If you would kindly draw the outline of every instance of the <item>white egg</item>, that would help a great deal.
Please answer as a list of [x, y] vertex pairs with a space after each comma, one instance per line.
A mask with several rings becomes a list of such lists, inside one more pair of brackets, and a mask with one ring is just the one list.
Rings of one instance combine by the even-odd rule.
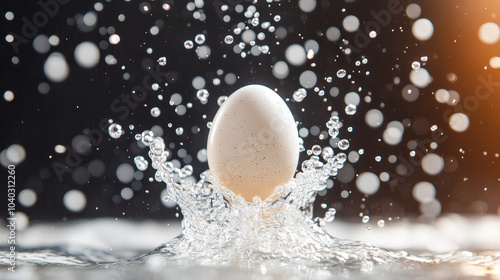
[[269, 197], [277, 186], [288, 183], [293, 177], [297, 166], [299, 155], [299, 145], [297, 128], [292, 113], [279, 95], [269, 88], [261, 85], [248, 85], [234, 92], [223, 104], [218, 111], [214, 119], [209, 133], [207, 147], [207, 157], [210, 170], [215, 182], [233, 191], [236, 195], [240, 195], [247, 201], [251, 202], [254, 196], [258, 196], [262, 199]]

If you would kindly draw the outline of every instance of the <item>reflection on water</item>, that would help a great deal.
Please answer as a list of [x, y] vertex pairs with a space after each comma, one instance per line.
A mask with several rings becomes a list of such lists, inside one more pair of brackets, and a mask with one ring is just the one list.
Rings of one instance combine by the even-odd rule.
[[[337, 246], [346, 254], [371, 250], [372, 256], [387, 257], [365, 261], [354, 261], [342, 264], [327, 261], [319, 262], [300, 260], [281, 261], [255, 251], [262, 259], [253, 262], [242, 260], [217, 264], [204, 264], [190, 258], [178, 259], [174, 255], [153, 251], [157, 245], [176, 236], [182, 231], [179, 222], [168, 223], [151, 221], [135, 222], [108, 219], [74, 222], [66, 224], [35, 224], [18, 233], [19, 240], [23, 240], [24, 248], [18, 248], [16, 273], [7, 271], [8, 254], [3, 240], [0, 256], [1, 269], [0, 273], [1, 279], [74, 279], [79, 276], [83, 279], [154, 279], [338, 279], [419, 279], [468, 279], [473, 276], [477, 279], [500, 279], [500, 220], [497, 216], [473, 217], [450, 216], [442, 218], [432, 224], [423, 224], [404, 222], [368, 231], [364, 230], [365, 225], [336, 221], [326, 227], [329, 232], [338, 236], [350, 236], [354, 239], [369, 240], [378, 246], [388, 245], [392, 250], [387, 251], [371, 246], [367, 243], [338, 240]], [[447, 240], [460, 250], [449, 252], [441, 252], [439, 246], [433, 251], [423, 240], [430, 242]], [[453, 238], [452, 232], [458, 234], [468, 232], [467, 238]]]

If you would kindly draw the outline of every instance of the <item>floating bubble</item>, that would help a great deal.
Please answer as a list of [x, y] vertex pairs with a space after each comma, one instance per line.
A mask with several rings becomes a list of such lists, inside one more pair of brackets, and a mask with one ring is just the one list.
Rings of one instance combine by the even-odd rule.
[[413, 102], [417, 100], [418, 99], [420, 95], [420, 91], [416, 86], [412, 85], [406, 85], [402, 90], [402, 95], [405, 100], [409, 102]]
[[19, 193], [18, 200], [20, 204], [24, 207], [31, 207], [36, 203], [37, 199], [37, 195], [35, 191], [31, 189], [24, 189]]
[[416, 200], [421, 203], [428, 203], [434, 200], [435, 199], [436, 191], [434, 185], [428, 182], [424, 181], [418, 183], [413, 187], [412, 194], [415, 200]]
[[483, 43], [488, 44], [494, 44], [500, 40], [500, 28], [496, 23], [492, 22], [487, 22], [480, 26], [478, 33], [479, 38]]
[[[139, 138], [144, 145], [149, 146], [154, 140], [154, 134], [153, 132], [149, 130], [144, 130], [146, 131], [143, 131]], [[136, 138], [137, 140], [137, 137]]]
[[231, 44], [235, 41], [234, 40], [233, 36], [229, 35], [228, 35], [224, 38], [224, 42], [227, 44]]
[[175, 131], [178, 136], [181, 136], [183, 134], [184, 130], [182, 127], [177, 127]]
[[425, 18], [423, 18], [416, 20], [413, 24], [412, 28], [412, 32], [414, 36], [417, 40], [424, 41], [429, 40], [432, 36], [434, 31], [434, 27], [431, 21]]
[[293, 97], [294, 101], [298, 102], [302, 102], [305, 98], [307, 96], [307, 92], [304, 88], [300, 88], [293, 93]]
[[363, 216], [362, 219], [362, 223], [366, 224], [367, 223], [369, 222], [370, 218], [369, 216]]
[[174, 93], [170, 98], [169, 104], [173, 106], [175, 105], [179, 105], [182, 101], [182, 95], [181, 95], [178, 93]]
[[429, 73], [425, 68], [420, 68], [416, 70], [415, 69], [410, 72], [410, 81], [416, 86], [420, 88], [424, 88], [428, 86], [432, 81], [432, 78]]
[[376, 128], [381, 126], [383, 122], [384, 118], [382, 112], [377, 109], [370, 109], [365, 115], [365, 121], [369, 127]]
[[199, 99], [202, 104], [206, 104], [208, 102], [209, 92], [205, 89], [202, 89], [198, 90], [196, 95], [198, 99]]
[[12, 91], [8, 90], [4, 92], [4, 99], [8, 102], [10, 102], [14, 100], [14, 93]]
[[219, 98], [218, 96], [217, 102], [218, 106], [222, 106], [222, 104], [226, 101], [228, 97], [226, 96], [220, 96]]
[[285, 56], [287, 60], [291, 65], [298, 66], [303, 65], [306, 61], [307, 60], [305, 48], [298, 44], [293, 44], [288, 47], [287, 48], [285, 52]]
[[356, 113], [357, 109], [356, 105], [352, 104], [348, 104], [345, 108], [345, 111], [347, 115], [354, 115]]
[[167, 64], [167, 60], [166, 57], [160, 57], [157, 61], [160, 66], [165, 66]]
[[211, 50], [209, 46], [204, 45], [197, 48], [196, 51], [197, 56], [201, 59], [205, 59], [209, 58], [211, 54]]
[[35, 37], [32, 44], [33, 44], [33, 48], [39, 53], [44, 54], [48, 52], [49, 52], [51, 46], [49, 42], [49, 38], [45, 35], [41, 34]]
[[228, 73], [224, 78], [225, 83], [229, 85], [231, 85], [235, 84], [237, 80], [237, 76], [233, 73]]
[[197, 159], [201, 162], [206, 162], [207, 160], [207, 151], [206, 149], [202, 149], [198, 151], [197, 155]]
[[416, 19], [420, 16], [421, 12], [421, 8], [418, 4], [412, 3], [413, 4], [409, 4], [406, 8], [406, 15], [411, 19]]
[[111, 44], [115, 45], [119, 43], [121, 39], [119, 35], [117, 34], [112, 34], [111, 36], [110, 34], [109, 40], [110, 44]]
[[91, 161], [90, 162], [88, 166], [88, 171], [91, 176], [95, 177], [99, 177], [103, 175], [105, 171], [105, 165], [103, 161], [99, 159], [95, 159]]
[[123, 164], [119, 165], [116, 171], [116, 175], [119, 181], [125, 184], [131, 183], [134, 178], [134, 169], [131, 164], [125, 163], [121, 163]]
[[446, 103], [448, 102], [450, 98], [450, 94], [447, 90], [443, 89], [438, 89], [435, 94], [435, 96], [436, 100], [440, 103]]
[[351, 104], [357, 106], [359, 105], [360, 101], [360, 96], [355, 92], [348, 92], [344, 97], [344, 101], [346, 105]]
[[54, 82], [62, 82], [68, 77], [69, 73], [69, 67], [63, 54], [56, 52], [50, 55], [47, 59], [44, 64], [44, 72], [48, 79]]
[[317, 77], [315, 73], [314, 72], [310, 70], [306, 70], [300, 75], [299, 80], [301, 86], [307, 89], [311, 88], [315, 86], [317, 81]]
[[114, 65], [118, 62], [116, 58], [111, 54], [109, 54], [105, 56], [105, 62], [109, 65]]
[[342, 69], [341, 69], [337, 71], [337, 77], [340, 78], [344, 78], [346, 75], [346, 70]]
[[87, 200], [85, 195], [82, 191], [74, 189], [65, 193], [64, 197], [63, 198], [63, 202], [65, 206], [69, 211], [74, 212], [81, 212], [85, 208], [87, 204]]
[[380, 180], [383, 182], [388, 182], [390, 178], [390, 176], [388, 172], [381, 172], [379, 175]]
[[444, 161], [442, 157], [436, 154], [432, 153], [428, 153], [423, 157], [421, 162], [423, 171], [428, 174], [431, 175], [438, 175], [443, 170], [444, 166]]
[[462, 113], [455, 113], [450, 117], [449, 122], [449, 124], [452, 129], [457, 132], [465, 132], [468, 128], [470, 124], [470, 120], [469, 120], [468, 116]]
[[83, 42], [77, 45], [74, 52], [75, 59], [78, 64], [82, 67], [87, 68], [91, 68], [95, 66], [99, 63], [100, 56], [100, 52], [98, 47], [94, 44], [94, 43], [86, 41], [88, 42]]
[[126, 200], [130, 200], [133, 196], [133, 190], [130, 188], [126, 187], [121, 190], [120, 195], [122, 198], [122, 199]]
[[283, 79], [287, 77], [289, 73], [289, 69], [287, 63], [283, 61], [279, 61], [277, 62], [276, 62], [272, 70], [274, 76], [278, 79]]
[[153, 107], [150, 112], [153, 117], [156, 117], [160, 116], [161, 112], [161, 110], [157, 107]]
[[[13, 164], [16, 165], [21, 163], [25, 160], [26, 156], [26, 151], [22, 145], [18, 144], [14, 144], [10, 146], [5, 150], [5, 154], [7, 161], [8, 162], [2, 162], [3, 165], [6, 166], [9, 164]], [[6, 164], [3, 163], [8, 163]]]
[[96, 13], [91, 11], [92, 12], [87, 12], [83, 17], [83, 23], [89, 27], [93, 27], [97, 22], [97, 15]]
[[356, 181], [356, 186], [358, 190], [362, 193], [366, 195], [371, 195], [376, 193], [379, 189], [380, 185], [380, 181], [377, 175], [371, 172], [362, 172], [358, 177]]
[[184, 116], [187, 111], [187, 110], [186, 106], [182, 105], [180, 105], [176, 107], [174, 111], [176, 111], [174, 112], [180, 116]]
[[385, 221], [381, 219], [382, 220], [378, 220], [377, 222], [377, 226], [381, 228], [385, 227]]
[[206, 39], [205, 36], [206, 35], [201, 34], [197, 34], [195, 37], [195, 42], [199, 45], [200, 45], [204, 44]]
[[5, 13], [5, 18], [10, 21], [12, 21], [14, 18], [14, 13], [10, 11], [9, 11]]
[[490, 59], [490, 66], [495, 69], [499, 69], [500, 67], [500, 57], [495, 56]]
[[192, 82], [192, 86], [196, 89], [198, 90], [204, 88], [206, 84], [206, 82], [204, 78], [200, 76], [196, 76], [198, 77], [193, 78]]
[[341, 150], [347, 150], [349, 148], [350, 144], [348, 140], [344, 139], [343, 139], [338, 142], [338, 148]]
[[326, 32], [326, 36], [329, 41], [334, 42], [338, 41], [340, 39], [341, 33], [339, 29], [336, 27], [332, 26], [328, 28]]
[[108, 127], [108, 131], [111, 138], [117, 139], [121, 137], [124, 133], [124, 132], [120, 124], [114, 123], [113, 123]]
[[317, 4], [316, 1], [317, 0], [299, 0], [298, 5], [299, 3], [299, 7], [303, 12], [307, 13], [311, 12], [315, 9]]
[[344, 28], [347, 32], [355, 32], [359, 29], [360, 23], [359, 19], [355, 16], [354, 15], [350, 15], [344, 18], [342, 23]]
[[403, 126], [400, 122], [394, 121], [388, 124], [383, 134], [383, 138], [384, 142], [390, 145], [395, 145], [399, 144], [402, 140], [403, 132], [404, 134], [404, 128]]
[[184, 43], [184, 47], [187, 49], [191, 49], [195, 46], [194, 45], [193, 41], [189, 40], [186, 40]]
[[[318, 42], [316, 40], [310, 39], [304, 43], [304, 47], [307, 52], [307, 57], [308, 59], [312, 59], [314, 56], [314, 54], [317, 54], [319, 50], [320, 47]], [[312, 56], [311, 54], [312, 52]]]
[[420, 208], [419, 206], [420, 211], [423, 215], [431, 218], [435, 218], [439, 216], [441, 213], [442, 208], [441, 203], [437, 200], [435, 199], [427, 203], [420, 204]]
[[451, 106], [454, 106], [458, 104], [460, 100], [460, 95], [457, 91], [453, 90], [449, 90], [449, 96], [450, 96], [447, 102], [446, 103]]
[[349, 162], [354, 163], [358, 162], [360, 158], [360, 155], [355, 151], [351, 151], [350, 153], [349, 151], [348, 158]]
[[62, 145], [57, 145], [54, 147], [54, 151], [57, 153], [62, 154], [66, 152], [66, 147]]
[[248, 44], [256, 39], [256, 35], [254, 31], [249, 29], [247, 30], [246, 30], [242, 33], [241, 37], [243, 41], [244, 42]]

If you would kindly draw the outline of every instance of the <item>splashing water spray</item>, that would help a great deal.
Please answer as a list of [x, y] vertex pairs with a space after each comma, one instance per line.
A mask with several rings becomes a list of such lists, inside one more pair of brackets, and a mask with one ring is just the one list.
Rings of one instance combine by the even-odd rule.
[[[198, 182], [186, 179], [194, 172], [190, 164], [179, 169], [167, 160], [169, 152], [165, 150], [164, 140], [147, 132], [143, 132], [141, 141], [150, 147], [149, 155], [152, 160], [152, 167], [156, 169], [155, 179], [166, 183], [168, 195], [164, 198], [178, 204], [183, 212], [182, 234], [155, 250], [179, 262], [189, 263], [194, 260], [205, 265], [231, 264], [237, 262], [250, 264], [270, 260], [277, 260], [284, 263], [305, 262], [314, 266], [326, 262], [331, 265], [364, 261], [386, 262], [397, 257], [395, 253], [388, 252], [359, 242], [343, 241], [330, 236], [323, 228], [326, 223], [334, 220], [336, 209], [329, 208], [323, 218], [313, 218], [312, 207], [317, 192], [324, 190], [330, 177], [335, 176], [346, 160], [345, 153], [334, 154], [333, 148], [316, 145], [306, 152], [310, 157], [301, 164], [301, 171], [295, 174], [300, 151], [304, 150], [299, 138], [292, 114], [281, 97], [272, 90], [262, 85], [248, 85], [234, 92], [223, 104], [214, 118], [208, 138], [207, 149], [209, 169], [201, 174]], [[331, 137], [337, 138], [341, 124], [338, 116], [333, 116], [326, 123]], [[349, 146], [347, 140], [343, 140], [343, 150]]]

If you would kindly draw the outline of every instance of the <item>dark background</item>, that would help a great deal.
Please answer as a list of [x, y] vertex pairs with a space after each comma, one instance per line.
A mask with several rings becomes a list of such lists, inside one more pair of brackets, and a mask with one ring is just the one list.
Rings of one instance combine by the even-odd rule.
[[[411, 176], [383, 183], [376, 194], [367, 198], [357, 191], [354, 181], [342, 183], [336, 178], [334, 187], [316, 201], [317, 206], [324, 203], [337, 208], [337, 217], [358, 221], [360, 213], [383, 217], [419, 217], [419, 204], [411, 196], [411, 187], [422, 180], [435, 184], [443, 213], [453, 212], [466, 214], [499, 213], [500, 190], [499, 147], [500, 94], [496, 91], [473, 112], [466, 112], [472, 124], [465, 133], [453, 132], [442, 115], [450, 106], [436, 102], [433, 92], [440, 88], [459, 91], [461, 99], [474, 94], [480, 76], [492, 75], [494, 81], [500, 81], [500, 70], [488, 68], [491, 56], [499, 56], [499, 44], [485, 45], [477, 37], [478, 26], [489, 21], [499, 23], [500, 5], [495, 1], [414, 1], [422, 7], [422, 16], [434, 23], [434, 36], [427, 42], [418, 42], [411, 33], [412, 20], [402, 12], [394, 17], [366, 47], [346, 58], [341, 51], [342, 39], [353, 42], [355, 34], [342, 31], [342, 19], [350, 13], [360, 18], [362, 28], [374, 18], [369, 12], [387, 9], [383, 1], [320, 1], [312, 13], [301, 12], [295, 1], [283, 1], [269, 5], [264, 0], [256, 4], [262, 22], [269, 21], [276, 27], [285, 27], [289, 34], [283, 39], [277, 39], [268, 31], [264, 42], [271, 48], [271, 54], [244, 58], [233, 52], [234, 44], [241, 41], [232, 31], [237, 23], [246, 19], [232, 10], [239, 2], [247, 8], [249, 1], [206, 1], [203, 11], [207, 17], [205, 23], [195, 19], [184, 3], [163, 1], [114, 1], [102, 1], [104, 9], [98, 13], [97, 26], [84, 32], [73, 22], [94, 8], [94, 1], [72, 1], [61, 6], [58, 12], [36, 34], [57, 35], [62, 42], [43, 55], [33, 50], [32, 39], [19, 46], [19, 53], [5, 39], [0, 42], [0, 93], [10, 90], [16, 95], [12, 102], [0, 101], [0, 152], [15, 144], [23, 145], [27, 158], [16, 167], [16, 190], [33, 189], [37, 194], [37, 202], [30, 208], [17, 204], [17, 210], [26, 213], [32, 221], [103, 217], [138, 218], [173, 218], [178, 209], [165, 207], [159, 199], [165, 184], [148, 180], [155, 175], [151, 166], [144, 172], [144, 178], [125, 185], [116, 178], [116, 168], [124, 162], [132, 164], [136, 155], [147, 157], [147, 150], [139, 146], [133, 136], [155, 125], [162, 126], [166, 143], [175, 143], [171, 153], [177, 158], [177, 149], [185, 148], [191, 156], [196, 176], [208, 167], [196, 159], [197, 152], [206, 146], [207, 124], [218, 110], [217, 97], [230, 94], [244, 85], [256, 83], [279, 89], [278, 93], [284, 98], [291, 98], [293, 92], [300, 87], [298, 78], [304, 70], [311, 69], [318, 75], [318, 88], [326, 90], [326, 103], [311, 88], [303, 103], [287, 102], [301, 127], [319, 126], [323, 130], [329, 117], [328, 106], [339, 112], [344, 124], [339, 137], [351, 140], [350, 150], [364, 149], [365, 153], [353, 167], [356, 172], [395, 172], [396, 165], [387, 161], [389, 154], [408, 159], [410, 150], [405, 145], [410, 140], [423, 141], [431, 137], [430, 127], [434, 124], [443, 129], [448, 139], [433, 152], [459, 163], [457, 168], [447, 168], [437, 176], [426, 175], [418, 165]], [[112, 103], [123, 94], [128, 95], [149, 74], [148, 67], [157, 68], [156, 60], [164, 55], [168, 64], [158, 69], [163, 73], [159, 91], [149, 89], [145, 99], [127, 114], [112, 109]], [[311, 61], [300, 67], [291, 67], [287, 79], [278, 80], [271, 73], [275, 61], [285, 60], [284, 51], [292, 43], [302, 43], [312, 38], [320, 44], [320, 51]], [[3, 1], [0, 5], [0, 34], [22, 33], [23, 17], [30, 19], [42, 8], [34, 1]], [[413, 62], [428, 55], [425, 67], [433, 77], [433, 83], [421, 90], [419, 99], [411, 104], [402, 98], [401, 89], [410, 82], [408, 76]], [[96, 129], [102, 132], [102, 143], [90, 146], [74, 166], [68, 164], [68, 152], [59, 155], [53, 150], [56, 145], [70, 146], [76, 136]], [[63, 52], [70, 67], [70, 76], [62, 83], [53, 83], [44, 76], [43, 63], [52, 52]], [[83, 41], [90, 41], [100, 46], [100, 63], [92, 69], [84, 69], [74, 61], [74, 48]], [[408, 119], [413, 126], [406, 128], [402, 144], [390, 146], [380, 141], [386, 122]], [[372, 103], [361, 102], [354, 117], [344, 114], [343, 94], [362, 86], [361, 98], [371, 91]], [[105, 163], [105, 173], [99, 177], [89, 176], [85, 184], [77, 184], [71, 176], [77, 167], [85, 167], [96, 158]], [[88, 206], [76, 214], [64, 208], [63, 196], [71, 188], [84, 191]], [[198, 33], [204, 33], [212, 52], [208, 60], [199, 60], [194, 50], [185, 50], [184, 40], [193, 40]], [[210, 96], [206, 106], [199, 102], [190, 81], [197, 75], [205, 78]], [[373, 107], [384, 112], [384, 125], [376, 130], [365, 125], [364, 114]], [[172, 93], [181, 93], [184, 106], [190, 101], [194, 106], [183, 116], [178, 116], [168, 102]], [[106, 125], [101, 129], [101, 121], [109, 119], [122, 125], [126, 133], [119, 139], [109, 138]], [[101, 34], [98, 29], [113, 26], [122, 39], [118, 45], [108, 45], [109, 34]], [[341, 41], [329, 42], [324, 34], [329, 26], [337, 26], [342, 32]], [[228, 4], [231, 21], [226, 24], [218, 15], [214, 3]], [[235, 84], [227, 85], [217, 69], [239, 76]], [[120, 190], [133, 184], [134, 198], [126, 200], [120, 198]], [[324, 146], [328, 143], [310, 135], [304, 139], [306, 149], [317, 143]], [[335, 78], [338, 69], [345, 69], [354, 76], [351, 80]], [[6, 190], [1, 196], [0, 215], [6, 216]], [[37, 87], [44, 82], [50, 84], [50, 92], [41, 95]], [[114, 65], [105, 64], [104, 56], [113, 54], [118, 62]], [[332, 86], [340, 88], [340, 95], [334, 98], [327, 93]], [[151, 107], [159, 107], [162, 112], [158, 119], [150, 115]], [[161, 27], [158, 35], [152, 36], [148, 31], [153, 24]], [[236, 42], [229, 46], [222, 41], [230, 33]], [[370, 63], [358, 67], [353, 64], [364, 56]], [[447, 73], [455, 73], [459, 79], [453, 83], [446, 79]], [[8, 10], [16, 14], [13, 21], [6, 20], [4, 15]], [[2, 166], [3, 184], [7, 186], [7, 170]], [[176, 127], [183, 127], [185, 132], [180, 137], [174, 133]], [[59, 180], [54, 169], [64, 167], [64, 172]], [[148, 13], [139, 10], [145, 2], [151, 7]], [[171, 3], [171, 10], [165, 12], [161, 4]], [[348, 198], [341, 198], [342, 189], [351, 192]], [[223, 81], [215, 87], [211, 81], [217, 77]], [[328, 76], [335, 77], [330, 85], [323, 78]], [[275, 14], [281, 15], [281, 22], [272, 21]], [[118, 14], [125, 14], [125, 22], [118, 21]], [[12, 56], [19, 57], [19, 64], [12, 64]], [[200, 127], [200, 133], [193, 133], [192, 126]], [[400, 1], [403, 8], [412, 1]], [[402, 79], [398, 85], [393, 83], [395, 77]], [[153, 54], [147, 54], [146, 48], [153, 48]], [[375, 162], [376, 156], [382, 156], [382, 162]], [[316, 206], [317, 216], [324, 210]], [[127, 81], [123, 77], [124, 72], [131, 76]], [[349, 125], [355, 130], [351, 133], [346, 130]], [[156, 98], [162, 93], [164, 100]]]

